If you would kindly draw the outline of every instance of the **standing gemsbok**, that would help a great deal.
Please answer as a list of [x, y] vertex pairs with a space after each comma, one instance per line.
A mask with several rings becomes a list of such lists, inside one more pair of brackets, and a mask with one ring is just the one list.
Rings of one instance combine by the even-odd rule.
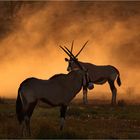
[[57, 74], [51, 77], [50, 79], [46, 80], [39, 79], [35, 78], [29, 78], [25, 80], [21, 83], [19, 88], [18, 90], [18, 94], [16, 102], [16, 109], [17, 117], [20, 123], [22, 123], [22, 134], [30, 135], [30, 119], [34, 109], [38, 101], [39, 100], [40, 100], [52, 106], [60, 106], [60, 112], [61, 122], [60, 129], [64, 128], [63, 127], [65, 116], [65, 112], [66, 114], [67, 107], [71, 101], [81, 89], [84, 85], [90, 89], [94, 87], [93, 86], [90, 82], [87, 71], [84, 70], [78, 62], [71, 54], [63, 48], [61, 47], [77, 65], [80, 69], [71, 71], [67, 74]]
[[[108, 65], [97, 65], [89, 63], [83, 62], [78, 61], [77, 56], [78, 58], [78, 56], [81, 52], [88, 42], [88, 41], [84, 44], [80, 51], [74, 56], [72, 53], [74, 41], [72, 43], [71, 50], [72, 51], [68, 50], [67, 51], [71, 52], [72, 56], [76, 58], [79, 63], [79, 64], [88, 70], [89, 75], [91, 82], [93, 82], [95, 84], [99, 84], [101, 85], [107, 82], [108, 82], [112, 93], [112, 97], [111, 104], [114, 105], [116, 104], [116, 100], [117, 90], [114, 83], [117, 78], [117, 84], [120, 86], [121, 85], [120, 74], [118, 70], [114, 66]], [[74, 60], [70, 58], [71, 59], [65, 58], [65, 61], [69, 62], [68, 63], [68, 65], [67, 70], [70, 71], [78, 68], [75, 62], [76, 61], [72, 61]], [[87, 98], [87, 89], [85, 86], [83, 89], [83, 101], [86, 105], [87, 101], [88, 103]]]

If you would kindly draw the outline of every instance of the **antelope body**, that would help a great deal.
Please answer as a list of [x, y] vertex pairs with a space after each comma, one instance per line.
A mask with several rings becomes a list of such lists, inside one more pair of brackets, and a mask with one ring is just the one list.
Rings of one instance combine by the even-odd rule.
[[[27, 134], [25, 135], [30, 135], [30, 119], [34, 109], [38, 101], [39, 100], [40, 100], [52, 106], [60, 106], [60, 112], [61, 122], [60, 129], [64, 128], [63, 127], [67, 107], [71, 101], [81, 89], [84, 86], [88, 86], [89, 80], [88, 82], [87, 72], [86, 72], [80, 67], [82, 69], [77, 70], [73, 70], [67, 74], [59, 74], [55, 75], [49, 79], [48, 80], [44, 80], [35, 78], [29, 78], [23, 81], [20, 85], [16, 102], [16, 109], [17, 117], [20, 123], [22, 123], [22, 132], [24, 132]], [[71, 55], [68, 52], [69, 56]], [[71, 59], [73, 59], [72, 56]], [[76, 62], [76, 63], [80, 64], [77, 62]]]
[[[111, 104], [114, 105], [116, 104], [116, 100], [117, 90], [114, 83], [117, 78], [117, 82], [119, 86], [121, 85], [120, 74], [118, 70], [114, 66], [108, 65], [96, 65], [89, 63], [82, 62], [77, 60], [81, 66], [83, 66], [88, 72], [91, 82], [95, 84], [99, 84], [101, 85], [105, 83], [106, 82], [108, 82], [112, 93], [112, 97]], [[65, 58], [65, 61], [69, 62], [68, 63], [68, 65], [67, 70], [70, 71], [78, 68], [74, 61], [70, 58], [70, 59]], [[86, 104], [88, 102], [87, 99], [87, 89], [85, 86], [83, 89], [83, 102]], [[77, 54], [77, 55], [74, 56], [72, 53], [73, 46], [73, 42], [72, 41], [71, 53], [76, 59], [77, 57], [83, 49], [87, 43], [87, 41], [82, 48]]]

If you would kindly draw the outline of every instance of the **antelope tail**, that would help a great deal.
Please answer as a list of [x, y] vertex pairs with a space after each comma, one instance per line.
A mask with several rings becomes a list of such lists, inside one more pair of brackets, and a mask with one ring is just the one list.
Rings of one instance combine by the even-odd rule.
[[117, 77], [117, 83], [120, 87], [122, 83], [121, 84], [120, 74], [119, 70], [113, 66], [113, 67], [116, 71], [118, 76]]
[[120, 87], [121, 86], [121, 82], [120, 75], [118, 75], [117, 79], [117, 83]]
[[20, 88], [19, 86], [18, 93], [18, 94], [16, 102], [16, 112], [17, 118], [20, 124], [21, 124], [24, 118], [23, 114], [24, 116], [23, 112], [23, 108], [21, 99], [20, 94]]

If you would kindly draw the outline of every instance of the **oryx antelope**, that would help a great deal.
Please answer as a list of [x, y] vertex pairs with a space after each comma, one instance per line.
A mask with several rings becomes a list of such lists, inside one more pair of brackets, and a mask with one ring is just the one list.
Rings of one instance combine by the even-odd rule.
[[[117, 78], [117, 84], [120, 86], [121, 85], [120, 74], [118, 70], [118, 69], [113, 66], [109, 65], [97, 65], [85, 62], [78, 61], [77, 56], [78, 58], [78, 56], [81, 52], [88, 42], [88, 41], [84, 44], [80, 51], [74, 56], [72, 53], [74, 41], [72, 42], [71, 51], [67, 49], [67, 51], [71, 52], [72, 56], [76, 58], [80, 65], [87, 69], [88, 71], [89, 76], [92, 83], [93, 82], [95, 84], [99, 84], [101, 85], [107, 82], [108, 82], [112, 93], [112, 97], [111, 104], [114, 105], [116, 104], [116, 100], [117, 90], [114, 83]], [[65, 57], [65, 61], [69, 62], [68, 63], [67, 71], [70, 71], [78, 68], [74, 60], [73, 62], [73, 59], [69, 58], [70, 59], [66, 58]], [[87, 100], [87, 89], [85, 86], [83, 89], [83, 101], [85, 105], [88, 101]]]
[[63, 127], [67, 107], [71, 101], [81, 89], [84, 86], [88, 87], [89, 89], [93, 88], [93, 85], [91, 85], [88, 75], [87, 71], [85, 71], [74, 57], [68, 52], [63, 48], [62, 48], [77, 65], [80, 68], [77, 70], [73, 70], [67, 74], [57, 74], [51, 77], [50, 79], [46, 80], [39, 79], [35, 78], [29, 78], [25, 80], [21, 83], [19, 88], [18, 90], [18, 94], [16, 102], [16, 111], [18, 120], [22, 126], [22, 134], [30, 135], [30, 119], [34, 109], [38, 101], [39, 100], [40, 100], [52, 106], [60, 106], [60, 115], [61, 119], [60, 128], [61, 130]]

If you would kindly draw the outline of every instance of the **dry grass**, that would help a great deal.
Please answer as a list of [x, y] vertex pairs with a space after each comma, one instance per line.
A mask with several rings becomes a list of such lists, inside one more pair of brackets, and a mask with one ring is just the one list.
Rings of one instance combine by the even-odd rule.
[[[126, 104], [122, 106], [111, 107], [108, 102], [101, 105], [100, 106], [98, 101], [98, 107], [94, 101], [94, 104], [91, 103], [87, 106], [85, 106], [80, 103], [74, 103], [76, 102], [72, 103], [67, 113], [67, 116], [63, 132], [59, 130], [59, 108], [54, 108], [50, 109], [43, 105], [42, 104], [37, 106], [34, 112], [31, 120], [31, 124], [32, 134], [31, 138], [62, 138], [60, 139], [67, 138], [99, 138], [97, 139], [106, 138], [108, 139], [113, 138], [140, 138], [140, 105], [132, 105]], [[15, 114], [15, 101], [6, 101], [6, 103], [4, 104], [0, 104], [0, 138], [22, 138], [21, 133], [21, 129], [17, 121]]]

